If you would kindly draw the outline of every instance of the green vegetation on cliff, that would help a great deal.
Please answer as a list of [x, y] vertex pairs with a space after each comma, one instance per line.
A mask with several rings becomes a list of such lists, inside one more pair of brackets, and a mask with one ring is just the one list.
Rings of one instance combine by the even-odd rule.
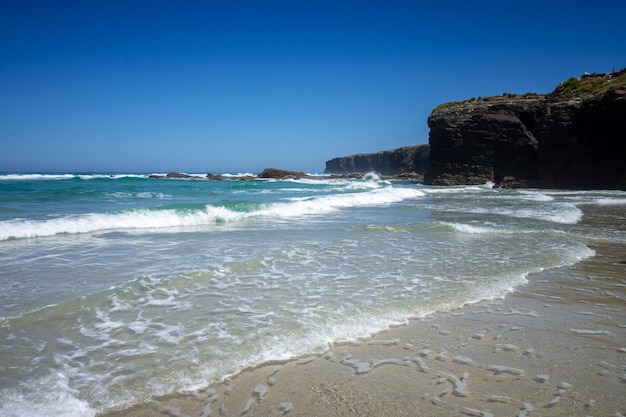
[[[617, 72], [597, 74], [585, 74], [580, 77], [572, 77], [562, 83], [550, 94], [557, 95], [601, 95], [613, 90], [626, 89], [626, 68]], [[434, 111], [442, 110], [470, 103], [484, 101], [488, 101], [500, 98], [535, 98], [540, 96], [539, 94], [530, 92], [525, 94], [519, 95], [513, 93], [505, 92], [500, 96], [480, 98], [471, 98], [466, 100], [447, 102], [435, 107]]]
[[485, 102], [489, 102], [497, 99], [506, 98], [535, 98], [540, 96], [539, 94], [532, 92], [528, 92], [524, 94], [520, 95], [513, 93], [508, 92], [504, 92], [501, 96], [485, 97], [471, 98], [466, 100], [460, 101], [447, 102], [439, 105], [433, 110], [441, 110], [446, 109], [465, 104], [484, 101]]
[[622, 89], [626, 89], [626, 68], [616, 73], [596, 74], [586, 74], [579, 78], [573, 77], [563, 82], [554, 90], [553, 94], [562, 95], [589, 94], [596, 95], [600, 95], [612, 90]]
[[463, 101], [459, 101], [447, 102], [439, 105], [433, 110], [440, 110], [453, 107], [464, 104], [469, 103], [476, 101], [476, 99], [475, 98], [471, 98]]

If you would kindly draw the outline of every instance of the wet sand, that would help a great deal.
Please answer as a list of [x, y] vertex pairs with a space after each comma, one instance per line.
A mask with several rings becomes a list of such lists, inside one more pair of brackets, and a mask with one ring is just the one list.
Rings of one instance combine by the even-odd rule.
[[[108, 416], [149, 416], [160, 415], [183, 416], [436, 416], [626, 416], [626, 245], [599, 243], [591, 246], [596, 252], [595, 256], [572, 267], [546, 271], [529, 277], [529, 283], [501, 300], [483, 302], [450, 312], [436, 314], [390, 329], [362, 342], [334, 346], [323, 355], [300, 358], [289, 362], [269, 364], [245, 372], [223, 383], [215, 384], [200, 392], [157, 398], [149, 403]], [[588, 216], [586, 221], [598, 221], [599, 212]]]

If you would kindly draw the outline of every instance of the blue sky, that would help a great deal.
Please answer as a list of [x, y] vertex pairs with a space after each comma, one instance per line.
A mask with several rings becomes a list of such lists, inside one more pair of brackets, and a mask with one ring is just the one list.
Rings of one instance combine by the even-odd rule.
[[0, 13], [0, 171], [19, 172], [97, 171], [118, 172], [257, 172], [266, 167], [322, 172], [328, 159], [428, 142], [427, 118], [434, 106], [445, 102], [502, 93], [551, 92], [561, 80], [587, 72], [605, 72], [626, 67], [626, 3], [561, 2], [449, 1], [222, 1], [53, 1], [1, 0]]

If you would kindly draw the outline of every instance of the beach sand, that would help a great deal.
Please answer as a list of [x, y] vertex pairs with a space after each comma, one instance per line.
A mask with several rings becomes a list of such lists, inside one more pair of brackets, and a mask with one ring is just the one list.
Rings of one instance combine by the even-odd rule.
[[[323, 355], [300, 358], [288, 362], [269, 364], [246, 371], [228, 380], [198, 392], [155, 398], [152, 402], [116, 413], [108, 416], [148, 416], [161, 415], [184, 416], [462, 416], [626, 416], [626, 245], [597, 243], [591, 246], [597, 255], [571, 267], [547, 271], [528, 277], [529, 283], [500, 300], [482, 302], [456, 310], [413, 320], [357, 343], [335, 345]], [[585, 221], [600, 224], [624, 219], [623, 208], [608, 207], [585, 213]]]

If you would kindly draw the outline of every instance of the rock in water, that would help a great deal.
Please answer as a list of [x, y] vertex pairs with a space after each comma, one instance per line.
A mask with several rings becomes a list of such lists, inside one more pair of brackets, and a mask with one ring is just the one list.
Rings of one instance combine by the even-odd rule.
[[258, 173], [258, 178], [279, 179], [296, 179], [305, 178], [309, 177], [303, 172], [301, 171], [292, 171], [273, 168], [267, 168], [259, 174]]

